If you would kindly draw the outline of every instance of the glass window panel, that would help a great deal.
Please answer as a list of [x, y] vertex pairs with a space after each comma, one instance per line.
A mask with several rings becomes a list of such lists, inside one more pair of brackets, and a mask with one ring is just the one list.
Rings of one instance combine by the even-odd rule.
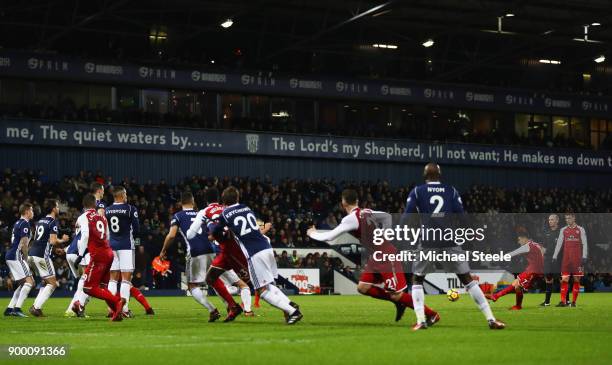
[[583, 119], [577, 118], [571, 118], [571, 135], [574, 140], [580, 145], [584, 145], [586, 138], [586, 133], [585, 122]]
[[527, 137], [529, 131], [528, 127], [531, 120], [531, 115], [527, 114], [516, 114], [515, 119], [515, 134], [521, 137]]
[[556, 138], [567, 138], [569, 135], [569, 122], [567, 117], [559, 117], [555, 116], [554, 118], [553, 116], [553, 137]]
[[222, 94], [222, 113], [221, 118], [222, 128], [226, 129], [230, 129], [234, 126], [238, 126], [242, 113], [242, 99], [241, 95], [233, 94]]
[[599, 133], [597, 132], [591, 132], [591, 144], [594, 148], [598, 148], [599, 146]]

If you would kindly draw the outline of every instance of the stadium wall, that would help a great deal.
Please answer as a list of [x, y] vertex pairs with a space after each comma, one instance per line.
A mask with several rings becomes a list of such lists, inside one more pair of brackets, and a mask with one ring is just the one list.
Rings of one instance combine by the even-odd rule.
[[[421, 182], [422, 164], [387, 162], [348, 161], [339, 160], [215, 155], [141, 151], [106, 150], [48, 147], [34, 147], [18, 145], [1, 145], [0, 150], [1, 157], [0, 168], [42, 169], [50, 179], [55, 180], [67, 175], [75, 175], [81, 170], [102, 171], [116, 180], [125, 177], [136, 177], [139, 182], [166, 180], [170, 183], [175, 183], [188, 176], [194, 175], [215, 176], [240, 176], [259, 177], [270, 176], [274, 181], [287, 177], [304, 179], [333, 178], [337, 181], [348, 180], [366, 181], [387, 180], [394, 186]], [[602, 188], [612, 186], [612, 176], [606, 173], [527, 169], [499, 168], [443, 165], [443, 172], [446, 180], [463, 190], [473, 184], [485, 184], [509, 188], [518, 187], [547, 187]]]

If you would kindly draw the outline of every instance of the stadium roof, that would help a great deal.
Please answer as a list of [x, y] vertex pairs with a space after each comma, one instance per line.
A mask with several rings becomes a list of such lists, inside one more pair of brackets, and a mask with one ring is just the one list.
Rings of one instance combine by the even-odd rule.
[[[0, 46], [7, 48], [44, 50], [83, 56], [185, 64], [209, 64], [213, 67], [232, 69], [240, 68], [375, 77], [415, 79], [547, 89], [603, 91], [608, 94], [612, 67], [605, 66], [612, 60], [612, 1], [604, 0], [565, 1], [553, 0], [532, 1], [484, 0], [346, 1], [314, 0], [224, 1], [168, 0], [96, 1], [68, 0], [60, 1], [32, 0], [27, 2], [5, 2], [0, 7]], [[603, 55], [610, 60], [598, 63], [593, 60]], [[234, 22], [228, 28], [220, 26], [228, 19]], [[434, 41], [430, 48], [422, 45], [428, 40]]]

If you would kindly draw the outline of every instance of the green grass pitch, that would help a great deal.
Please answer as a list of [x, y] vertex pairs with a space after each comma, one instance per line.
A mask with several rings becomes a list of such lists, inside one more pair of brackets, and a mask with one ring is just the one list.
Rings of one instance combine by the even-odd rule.
[[[462, 295], [459, 301], [452, 303], [441, 295], [427, 297], [427, 303], [441, 313], [442, 319], [434, 328], [414, 333], [410, 329], [415, 315], [408, 309], [402, 322], [394, 323], [394, 306], [390, 303], [361, 296], [302, 296], [292, 298], [300, 304], [304, 315], [303, 321], [294, 326], [285, 326], [281, 312], [263, 302], [254, 318], [239, 317], [234, 323], [207, 323], [207, 312], [188, 297], [149, 297], [157, 316], [146, 317], [138, 303], [133, 301], [130, 306], [138, 317], [113, 324], [104, 317], [105, 309], [101, 301], [93, 300], [88, 307], [90, 319], [64, 318], [63, 312], [68, 302], [68, 298], [52, 298], [45, 307], [46, 318], [22, 318], [2, 317], [0, 324], [0, 345], [19, 344], [67, 344], [71, 346], [69, 357], [62, 359], [0, 359], [1, 364], [134, 364], [138, 365], [169, 364], [292, 364], [322, 365], [327, 364], [444, 364], [449, 365], [472, 364], [612, 364], [612, 294], [581, 294], [577, 308], [538, 307], [543, 295], [525, 295], [524, 311], [514, 312], [506, 310], [515, 300], [512, 294], [491, 305], [497, 316], [509, 325], [502, 331], [489, 330], [483, 317], [467, 295]], [[212, 299], [219, 305], [218, 297]], [[31, 306], [31, 298], [25, 304]]]

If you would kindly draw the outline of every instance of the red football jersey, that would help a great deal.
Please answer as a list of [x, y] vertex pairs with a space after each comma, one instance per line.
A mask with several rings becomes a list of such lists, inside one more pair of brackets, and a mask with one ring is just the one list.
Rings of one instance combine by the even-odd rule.
[[583, 247], [582, 237], [583, 230], [581, 226], [575, 225], [577, 226], [571, 227], [567, 226], [562, 229], [561, 233], [563, 237], [563, 250], [564, 256], [573, 256], [582, 257]]
[[[82, 214], [77, 221], [82, 234], [86, 229], [88, 233], [87, 251], [93, 256], [102, 251], [111, 250], [108, 237], [109, 237], [108, 226], [106, 218], [100, 215], [93, 209], [89, 209]], [[84, 228], [86, 224], [87, 228]]]
[[[226, 238], [217, 242], [221, 253], [235, 257], [240, 257], [244, 256], [243, 252], [236, 241], [231, 234], [226, 234]], [[210, 203], [204, 210], [204, 214], [208, 221], [217, 221], [222, 212], [224, 208], [222, 204], [216, 203]]]

